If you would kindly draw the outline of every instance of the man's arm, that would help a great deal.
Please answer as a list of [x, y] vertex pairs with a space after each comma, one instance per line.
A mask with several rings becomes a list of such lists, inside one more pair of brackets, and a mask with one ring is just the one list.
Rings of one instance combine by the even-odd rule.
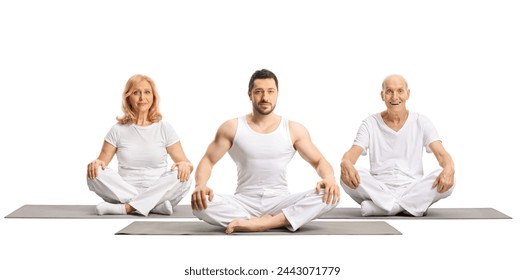
[[209, 145], [205, 154], [198, 164], [195, 175], [195, 189], [192, 195], [192, 209], [197, 210], [202, 210], [207, 208], [207, 196], [209, 201], [212, 201], [213, 197], [213, 190], [206, 185], [211, 176], [211, 172], [213, 167], [224, 155], [231, 147], [237, 126], [237, 119], [232, 119], [222, 124], [219, 128], [214, 139], [210, 145]]
[[341, 181], [349, 187], [354, 189], [358, 187], [360, 183], [360, 178], [358, 173], [354, 166], [363, 151], [363, 148], [357, 145], [353, 145], [343, 156], [340, 166], [341, 166]]
[[333, 168], [313, 143], [309, 134], [305, 127], [298, 123], [290, 121], [289, 124], [290, 131], [294, 147], [299, 153], [301, 157], [313, 166], [317, 173], [322, 179], [321, 181], [317, 183], [316, 189], [319, 194], [321, 188], [326, 189], [323, 197], [323, 202], [330, 204], [330, 203], [334, 204], [340, 201], [339, 187], [336, 182]]
[[455, 170], [454, 163], [451, 156], [445, 149], [440, 141], [433, 141], [429, 146], [431, 150], [435, 156], [439, 164], [443, 169], [439, 176], [435, 180], [432, 187], [437, 187], [437, 190], [439, 193], [443, 193], [449, 190], [453, 186], [454, 182], [454, 178]]

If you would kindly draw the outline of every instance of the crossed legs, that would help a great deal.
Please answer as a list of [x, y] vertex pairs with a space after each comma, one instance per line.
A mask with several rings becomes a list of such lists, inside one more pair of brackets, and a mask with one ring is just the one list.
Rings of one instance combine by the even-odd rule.
[[90, 190], [94, 192], [104, 200], [101, 204], [97, 205], [97, 211], [99, 215], [110, 214], [128, 214], [134, 212], [147, 216], [150, 212], [169, 215], [173, 213], [173, 206], [177, 205], [189, 190], [192, 181], [180, 182], [177, 178], [177, 171], [167, 171], [156, 181], [150, 186], [142, 191], [126, 182], [117, 172], [108, 168], [105, 170], [99, 169], [98, 177], [92, 180], [87, 179], [87, 183]]
[[341, 181], [341, 184], [345, 192], [349, 194], [355, 201], [361, 205], [361, 212], [363, 216], [370, 216], [375, 215], [382, 216], [395, 215], [403, 211], [415, 216], [422, 216], [428, 209], [431, 205], [439, 200], [449, 196], [453, 192], [453, 187], [444, 193], [438, 193], [436, 189], [431, 186], [441, 171], [439, 169], [432, 172], [418, 181], [408, 186], [400, 188], [390, 187], [373, 177], [367, 169], [358, 169], [361, 180], [361, 184], [355, 189], [349, 187]]
[[291, 231], [295, 231], [303, 225], [336, 207], [337, 204], [327, 204], [322, 202], [323, 193], [316, 194], [314, 190], [304, 192], [295, 194], [282, 193], [269, 196], [239, 194], [233, 195], [226, 195], [216, 194], [213, 201], [210, 202], [207, 209], [199, 211], [193, 211], [194, 215], [200, 219], [211, 224], [224, 227], [226, 233], [231, 233], [241, 231], [259, 232], [275, 228], [285, 227]]

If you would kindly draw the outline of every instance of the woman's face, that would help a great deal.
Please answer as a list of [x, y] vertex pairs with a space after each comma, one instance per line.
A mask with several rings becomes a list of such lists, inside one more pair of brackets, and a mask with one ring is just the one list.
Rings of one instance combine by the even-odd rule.
[[131, 90], [132, 94], [128, 98], [129, 102], [134, 113], [138, 114], [141, 113], [147, 113], [153, 104], [154, 98], [153, 92], [151, 86], [148, 81], [144, 80], [135, 85]]

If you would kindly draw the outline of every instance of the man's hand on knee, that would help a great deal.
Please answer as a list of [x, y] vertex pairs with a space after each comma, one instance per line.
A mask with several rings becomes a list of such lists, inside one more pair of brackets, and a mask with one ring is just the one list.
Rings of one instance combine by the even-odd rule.
[[339, 202], [340, 198], [340, 192], [339, 187], [336, 182], [334, 177], [334, 179], [329, 179], [331, 180], [324, 179], [317, 183], [316, 188], [316, 192], [319, 194], [321, 191], [321, 189], [324, 189], [324, 193], [322, 201], [327, 204], [336, 204]]
[[200, 187], [196, 186], [194, 191], [192, 195], [191, 205], [193, 210], [203, 210], [207, 208], [207, 202], [209, 201], [211, 202], [213, 198], [214, 194], [212, 189], [206, 186], [202, 187]]

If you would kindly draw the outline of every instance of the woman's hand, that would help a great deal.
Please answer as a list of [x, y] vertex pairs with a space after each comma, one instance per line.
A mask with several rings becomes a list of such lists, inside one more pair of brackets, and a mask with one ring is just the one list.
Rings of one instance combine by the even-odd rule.
[[171, 171], [175, 170], [177, 167], [178, 171], [177, 177], [181, 182], [185, 182], [188, 181], [193, 170], [193, 166], [190, 162], [186, 161], [181, 161], [173, 164], [171, 168]]
[[104, 171], [106, 167], [106, 163], [104, 161], [97, 159], [88, 164], [87, 169], [87, 174], [88, 178], [92, 180], [95, 179], [98, 175], [98, 168], [101, 167]]

